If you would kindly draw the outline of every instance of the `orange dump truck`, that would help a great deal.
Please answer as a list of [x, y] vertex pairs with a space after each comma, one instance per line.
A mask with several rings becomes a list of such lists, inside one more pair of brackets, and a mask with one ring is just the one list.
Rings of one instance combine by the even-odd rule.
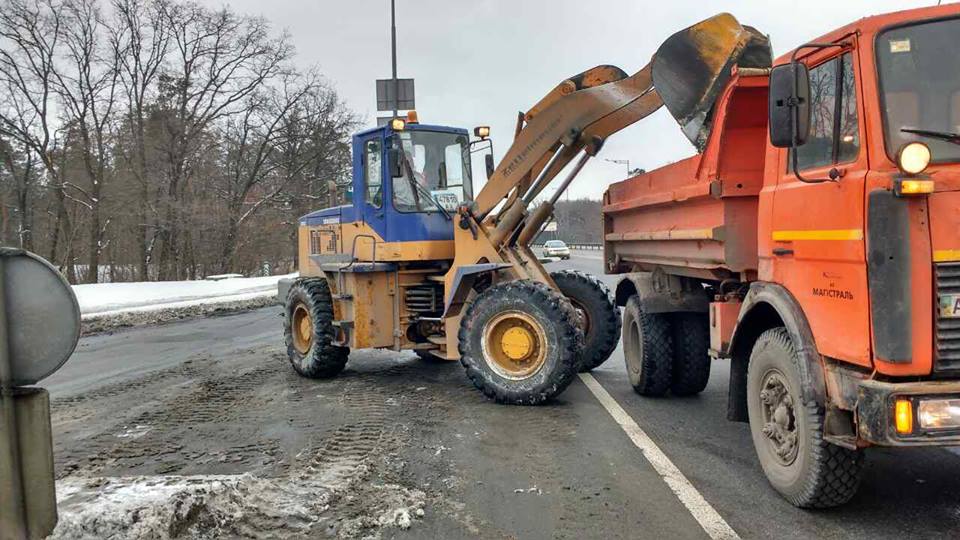
[[693, 157], [611, 185], [604, 196], [605, 272], [622, 275], [615, 298], [623, 308], [623, 345], [631, 384], [642, 395], [691, 395], [705, 389], [712, 358], [730, 359], [728, 419], [748, 422], [761, 466], [774, 488], [798, 507], [822, 507], [843, 504], [856, 493], [865, 447], [960, 445], [960, 56], [955, 52], [960, 33], [960, 6], [949, 5], [869, 17], [829, 33], [775, 61], [772, 69], [732, 69], [729, 81], [715, 100], [706, 137], [691, 138], [701, 151]]

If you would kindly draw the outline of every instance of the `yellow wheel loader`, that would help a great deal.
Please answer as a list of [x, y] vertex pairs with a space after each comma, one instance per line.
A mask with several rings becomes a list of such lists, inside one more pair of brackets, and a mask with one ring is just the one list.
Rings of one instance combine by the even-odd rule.
[[[421, 124], [410, 118], [356, 134], [352, 140], [353, 163], [351, 204], [315, 211], [299, 219], [299, 279], [281, 281], [279, 294], [285, 302], [284, 334], [290, 363], [299, 374], [309, 377], [333, 377], [345, 367], [350, 349], [412, 350], [425, 359], [460, 361], [474, 385], [489, 397], [501, 403], [539, 404], [561, 393], [580, 370], [594, 369], [609, 357], [620, 336], [620, 316], [608, 289], [596, 279], [577, 272], [548, 273], [529, 247], [563, 193], [608, 136], [666, 106], [694, 144], [701, 144], [709, 130], [712, 104], [734, 68], [768, 68], [772, 62], [769, 44], [759, 32], [741, 26], [732, 16], [723, 13], [670, 36], [647, 66], [631, 76], [615, 66], [601, 65], [564, 80], [519, 118], [514, 141], [496, 168], [488, 153], [486, 183], [475, 195], [471, 175], [471, 151], [488, 143], [489, 128], [475, 128], [473, 141], [465, 129]], [[563, 171], [563, 179], [551, 198], [531, 211], [531, 205]]]

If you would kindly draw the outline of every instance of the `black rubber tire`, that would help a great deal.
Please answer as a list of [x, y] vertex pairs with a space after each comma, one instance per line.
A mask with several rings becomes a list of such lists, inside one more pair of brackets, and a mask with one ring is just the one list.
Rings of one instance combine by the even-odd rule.
[[620, 311], [608, 287], [595, 276], [574, 270], [565, 270], [550, 273], [560, 291], [573, 302], [574, 306], [582, 308], [590, 319], [590, 325], [584, 336], [584, 350], [581, 360], [580, 372], [587, 372], [603, 364], [615, 350], [620, 339], [621, 329]]
[[[341, 372], [347, 363], [349, 348], [332, 345], [337, 333], [333, 323], [334, 318], [332, 298], [326, 280], [319, 278], [298, 279], [292, 286], [286, 300], [284, 316], [284, 335], [288, 358], [293, 368], [299, 375], [310, 378], [330, 378]], [[294, 347], [291, 325], [292, 315], [297, 304], [303, 304], [308, 310], [312, 319], [314, 328], [313, 341], [310, 349], [306, 354], [302, 354]]]
[[[577, 326], [578, 316], [571, 304], [563, 295], [542, 283], [526, 280], [519, 280], [491, 286], [481, 293], [472, 301], [462, 320], [458, 336], [461, 362], [473, 384], [488, 397], [499, 403], [522, 405], [539, 405], [557, 396], [573, 381], [579, 368], [583, 344], [583, 334]], [[533, 317], [542, 328], [546, 337], [546, 350], [544, 362], [540, 369], [523, 379], [516, 380], [502, 376], [491, 367], [483, 352], [482, 343], [485, 324], [497, 315], [510, 310], [518, 311]]]
[[[751, 433], [761, 466], [771, 485], [788, 501], [801, 508], [826, 508], [842, 505], [851, 499], [858, 489], [864, 458], [862, 451], [843, 448], [823, 441], [824, 407], [815, 401], [803, 402], [800, 397], [801, 385], [810, 383], [802, 381], [798, 366], [800, 359], [795, 346], [785, 328], [779, 327], [765, 331], [757, 340], [752, 351], [748, 368], [748, 405]], [[800, 403], [800, 407], [794, 406], [793, 422], [796, 427], [798, 446], [795, 459], [788, 465], [779, 462], [763, 433], [760, 388], [768, 374], [774, 371], [782, 375], [794, 404]]]
[[710, 340], [708, 315], [701, 313], [674, 313], [669, 317], [673, 335], [674, 353], [671, 387], [671, 392], [677, 396], [689, 396], [698, 394], [706, 388], [709, 379], [711, 366], [711, 359], [708, 353]]
[[638, 394], [646, 396], [664, 396], [670, 388], [672, 380], [673, 338], [667, 314], [647, 314], [642, 311], [638, 297], [634, 295], [629, 298], [623, 313], [623, 322], [622, 326], [624, 354], [628, 377], [632, 386]]

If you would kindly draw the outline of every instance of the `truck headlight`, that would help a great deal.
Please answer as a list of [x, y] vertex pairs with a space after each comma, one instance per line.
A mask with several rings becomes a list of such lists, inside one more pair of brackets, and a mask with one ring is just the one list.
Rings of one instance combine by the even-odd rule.
[[930, 429], [960, 428], [960, 398], [944, 399], [920, 400], [919, 402], [917, 415], [921, 428]]
[[928, 167], [932, 157], [930, 149], [927, 145], [920, 142], [912, 142], [903, 146], [898, 153], [897, 159], [897, 163], [901, 170], [908, 174], [914, 175], [922, 173]]

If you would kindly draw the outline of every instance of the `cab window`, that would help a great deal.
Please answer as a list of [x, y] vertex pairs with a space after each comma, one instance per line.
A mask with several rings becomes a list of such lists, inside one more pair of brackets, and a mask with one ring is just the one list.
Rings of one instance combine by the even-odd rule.
[[367, 203], [379, 209], [382, 205], [382, 156], [381, 143], [379, 139], [371, 139], [366, 142], [364, 146], [364, 151], [366, 191], [365, 198]]
[[858, 157], [860, 145], [855, 79], [852, 58], [850, 52], [810, 69], [811, 116], [809, 136], [806, 143], [797, 149], [797, 169], [802, 170], [853, 161]]

